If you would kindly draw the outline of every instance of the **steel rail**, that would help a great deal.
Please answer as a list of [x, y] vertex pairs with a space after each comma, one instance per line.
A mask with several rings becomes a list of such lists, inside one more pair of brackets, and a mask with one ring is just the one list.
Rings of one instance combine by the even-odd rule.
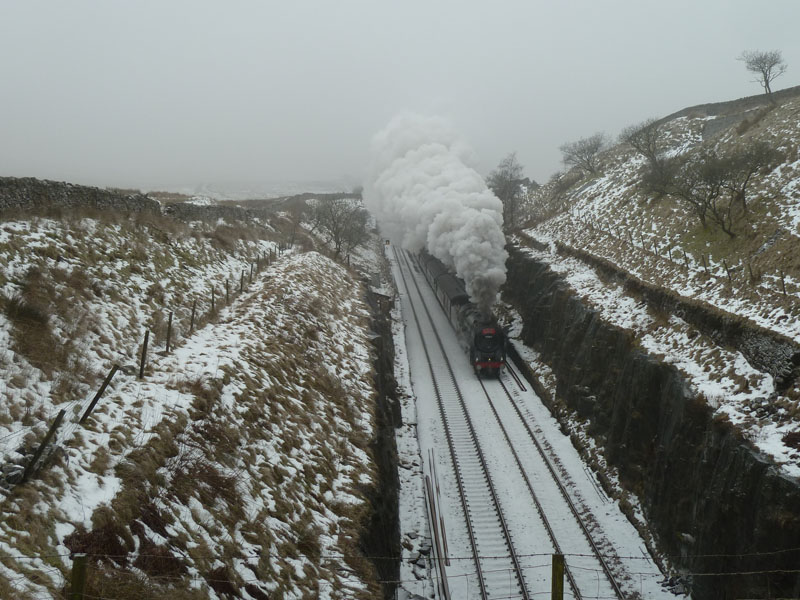
[[[441, 353], [454, 390], [455, 390], [461, 412], [468, 429], [471, 441], [480, 464], [483, 476], [489, 491], [494, 509], [500, 524], [523, 599], [530, 600], [530, 596], [526, 586], [521, 566], [515, 550], [511, 536], [483, 453], [473, 424], [444, 346], [429, 309], [424, 301], [416, 278], [412, 277], [413, 283], [422, 302], [422, 306], [427, 316]], [[440, 412], [445, 426], [452, 457], [454, 464], [458, 461], [454, 443], [451, 436], [443, 402], [441, 396], [437, 396]], [[435, 374], [426, 348], [426, 355], [432, 375], [435, 380]], [[408, 255], [404, 253], [403, 257], [406, 263], [406, 268], [410, 270]], [[479, 556], [477, 562], [477, 569], [483, 579]], [[471, 515], [467, 507], [465, 513], [465, 518], [470, 521]], [[463, 487], [459, 481], [459, 492], [463, 493]], [[468, 504], [463, 494], [462, 500], [463, 505]], [[408, 288], [404, 277], [404, 285]], [[460, 468], [457, 473], [461, 477]], [[423, 338], [423, 345], [426, 345]], [[485, 587], [481, 589], [485, 592]]]
[[[444, 411], [441, 395], [426, 342], [422, 333], [422, 329], [417, 311], [409, 295], [409, 302], [421, 341], [428, 366], [430, 370], [433, 387], [443, 424], [458, 488], [474, 562], [476, 569], [481, 596], [484, 600], [488, 598], [485, 582], [480, 564], [478, 550], [463, 483], [463, 477], [457, 460], [452, 437], [446, 415]], [[396, 247], [392, 247], [397, 262], [403, 284], [406, 290], [410, 291]], [[409, 269], [407, 261], [405, 269]]]
[[[500, 384], [520, 420], [542, 459], [565, 501], [591, 547], [609, 582], [620, 600], [624, 600], [625, 597], [612, 572], [582, 519], [575, 505], [557, 474], [542, 446], [534, 434], [529, 424], [523, 415], [517, 402], [501, 378], [497, 378]], [[494, 415], [499, 419], [496, 410]], [[492, 403], [492, 411], [494, 407]]]
[[[563, 555], [559, 543], [530, 480], [522, 464], [522, 462], [512, 442], [509, 434], [484, 383], [484, 379], [479, 376], [479, 381], [488, 403], [495, 418], [504, 436], [508, 447], [511, 451], [517, 466], [528, 489], [538, 513], [541, 519], [553, 545], [555, 552]], [[578, 586], [569, 568], [565, 564], [565, 573], [571, 587], [577, 599], [580, 600], [581, 596]]]

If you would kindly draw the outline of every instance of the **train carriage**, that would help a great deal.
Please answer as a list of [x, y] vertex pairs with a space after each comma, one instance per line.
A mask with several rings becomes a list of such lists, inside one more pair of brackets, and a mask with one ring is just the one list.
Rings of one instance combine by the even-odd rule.
[[469, 300], [463, 281], [450, 272], [438, 259], [424, 251], [418, 255], [418, 263], [448, 318], [458, 333], [460, 339], [468, 350], [471, 363], [476, 372], [489, 375], [496, 375], [505, 365], [506, 338], [504, 332], [493, 315], [485, 315], [473, 304]]

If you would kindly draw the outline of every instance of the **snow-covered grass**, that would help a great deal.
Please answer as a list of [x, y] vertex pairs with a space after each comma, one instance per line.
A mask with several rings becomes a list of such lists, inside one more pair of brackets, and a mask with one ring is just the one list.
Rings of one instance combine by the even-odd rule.
[[644, 160], [631, 149], [619, 144], [605, 153], [602, 175], [585, 178], [574, 170], [537, 190], [529, 201], [532, 220], [524, 235], [543, 244], [550, 250], [527, 250], [565, 276], [569, 284], [610, 322], [631, 331], [643, 349], [680, 369], [693, 387], [719, 415], [741, 428], [747, 438], [791, 475], [800, 476], [800, 450], [787, 436], [800, 425], [800, 381], [778, 392], [770, 375], [748, 364], [740, 352], [720, 346], [675, 316], [659, 314], [580, 260], [555, 250], [556, 243], [608, 262], [653, 287], [663, 287], [687, 299], [705, 304], [709, 310], [729, 313], [800, 344], [800, 161], [797, 154], [800, 143], [800, 98], [794, 97], [773, 108], [746, 111], [732, 119], [729, 115], [707, 115], [701, 110], [664, 123], [666, 155], [682, 154], [702, 145], [723, 149], [742, 146], [752, 141], [767, 141], [784, 153], [785, 162], [770, 171], [756, 174], [749, 193], [749, 212], [736, 224], [733, 238], [712, 227], [704, 228], [690, 210], [675, 199], [651, 197], [640, 184]]
[[[276, 248], [268, 224], [248, 228], [88, 219], [65, 220], [32, 219], [1, 223], [0, 253], [2, 293], [47, 316], [40, 325], [56, 347], [71, 343], [66, 360], [23, 349], [22, 320], [0, 316], [6, 349], [1, 362], [6, 400], [0, 408], [0, 437], [6, 461], [14, 458], [20, 445], [38, 441], [49, 419], [61, 407], [68, 409], [57, 450], [37, 477], [4, 493], [0, 531], [0, 597], [29, 598], [60, 594], [70, 569], [69, 552], [90, 553], [89, 593], [111, 597], [214, 598], [233, 590], [243, 598], [286, 597], [354, 598], [375, 596], [374, 572], [357, 547], [370, 509], [365, 497], [376, 478], [369, 448], [373, 426], [373, 393], [367, 310], [360, 300], [361, 290], [345, 269], [316, 253], [288, 254], [262, 270], [223, 310], [225, 278], [238, 291], [239, 277], [258, 256]], [[84, 426], [75, 422], [112, 362], [124, 366]], [[216, 285], [216, 315], [188, 336], [190, 301], [197, 299], [197, 315], [208, 314], [210, 284]], [[138, 381], [136, 363], [144, 327], [154, 328], [147, 377]], [[173, 309], [175, 351], [164, 355], [162, 322], [152, 315]]]
[[0, 459], [34, 442], [58, 410], [65, 407], [72, 414], [82, 408], [83, 400], [97, 387], [113, 363], [135, 370], [145, 329], [151, 330], [150, 352], [164, 349], [168, 312], [173, 312], [172, 343], [187, 336], [193, 301], [199, 321], [211, 313], [211, 287], [216, 289], [215, 307], [224, 303], [225, 279], [230, 280], [229, 288], [235, 293], [243, 270], [248, 272], [255, 259], [275, 251], [271, 228], [262, 225], [248, 228], [224, 224], [211, 227], [198, 223], [193, 228], [168, 219], [101, 219], [77, 217], [61, 221], [35, 218], [0, 223], [0, 337], [6, 350], [0, 357], [0, 368], [5, 376], [0, 385], [6, 400], [0, 408]]

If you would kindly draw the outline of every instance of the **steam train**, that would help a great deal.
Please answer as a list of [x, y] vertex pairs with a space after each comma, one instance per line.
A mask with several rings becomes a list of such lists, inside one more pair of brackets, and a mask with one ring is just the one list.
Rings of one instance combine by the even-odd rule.
[[506, 362], [506, 338], [505, 333], [493, 315], [487, 317], [470, 301], [463, 281], [450, 272], [441, 261], [424, 251], [417, 258], [423, 273], [433, 289], [443, 309], [456, 330], [463, 345], [468, 348], [471, 363], [477, 374], [498, 375]]

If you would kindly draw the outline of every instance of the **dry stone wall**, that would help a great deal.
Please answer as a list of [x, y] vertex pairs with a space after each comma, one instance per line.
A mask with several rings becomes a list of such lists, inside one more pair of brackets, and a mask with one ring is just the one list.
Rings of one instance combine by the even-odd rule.
[[160, 213], [160, 203], [142, 194], [126, 195], [98, 188], [31, 178], [1, 177], [0, 182], [0, 213], [11, 211], [23, 211], [54, 208], [73, 209], [83, 208], [101, 210], [112, 210], [137, 213], [147, 212]]
[[247, 209], [230, 205], [201, 205], [189, 203], [179, 203], [162, 206], [159, 202], [143, 194], [126, 194], [89, 186], [31, 178], [0, 177], [0, 216], [15, 212], [23, 212], [54, 210], [70, 210], [85, 209], [131, 213], [146, 213], [169, 216], [182, 221], [194, 221], [198, 220], [215, 221], [222, 219], [229, 221], [248, 221], [254, 218], [265, 218], [269, 211], [262, 209]]

